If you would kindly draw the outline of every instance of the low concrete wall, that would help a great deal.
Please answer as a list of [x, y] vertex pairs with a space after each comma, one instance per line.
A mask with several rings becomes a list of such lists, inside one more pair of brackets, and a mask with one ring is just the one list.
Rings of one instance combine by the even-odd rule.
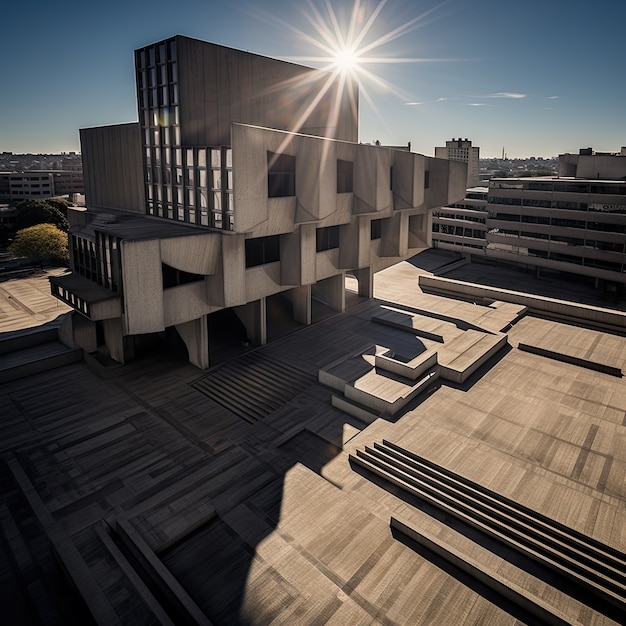
[[621, 378], [623, 374], [621, 369], [605, 364], [561, 353], [536, 346], [522, 343], [518, 343], [518, 349], [563, 362], [568, 363]]
[[553, 316], [571, 320], [583, 320], [587, 323], [606, 329], [626, 331], [626, 313], [619, 311], [524, 293], [439, 277], [422, 275], [418, 278], [418, 284], [424, 291], [446, 295], [458, 295], [465, 298], [486, 299], [510, 302], [527, 306], [530, 312], [539, 312]]

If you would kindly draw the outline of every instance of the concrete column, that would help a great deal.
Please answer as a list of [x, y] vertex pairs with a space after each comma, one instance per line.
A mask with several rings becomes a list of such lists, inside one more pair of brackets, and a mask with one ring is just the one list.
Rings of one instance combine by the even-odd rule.
[[207, 316], [204, 315], [199, 318], [174, 326], [186, 345], [189, 357], [189, 362], [201, 369], [207, 369], [209, 366], [209, 346], [208, 335]]
[[[88, 353], [92, 353], [97, 351], [97, 338], [96, 323], [77, 313], [73, 313], [71, 317], [72, 329], [72, 336], [73, 342]], [[64, 340], [64, 344], [68, 345]]]
[[312, 288], [312, 296], [316, 297], [336, 311], [341, 312], [345, 312], [345, 275], [342, 273], [317, 282]]
[[367, 267], [360, 269], [353, 272], [358, 282], [358, 295], [362, 297], [371, 298], [373, 297], [373, 278], [374, 274], [371, 269], [371, 267]]
[[246, 328], [247, 334], [249, 338], [254, 345], [265, 345], [267, 341], [266, 297], [258, 300], [250, 302], [242, 306], [235, 307], [233, 309]]
[[311, 307], [311, 287], [309, 284], [289, 290], [288, 294], [293, 305], [293, 310], [294, 320], [302, 324], [310, 325], [312, 320]]
[[[125, 345], [131, 342], [126, 342], [123, 333], [122, 322], [121, 318], [115, 318], [102, 321], [103, 326], [105, 342], [111, 358], [116, 361], [122, 364], [126, 363], [126, 354]], [[132, 358], [131, 353], [127, 357]]]

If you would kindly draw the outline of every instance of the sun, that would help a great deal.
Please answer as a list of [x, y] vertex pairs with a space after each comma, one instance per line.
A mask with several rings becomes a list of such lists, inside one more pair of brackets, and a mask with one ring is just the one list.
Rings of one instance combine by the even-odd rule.
[[359, 62], [358, 53], [353, 48], [348, 47], [337, 50], [334, 61], [334, 65], [338, 73], [343, 74], [352, 74], [359, 68]]

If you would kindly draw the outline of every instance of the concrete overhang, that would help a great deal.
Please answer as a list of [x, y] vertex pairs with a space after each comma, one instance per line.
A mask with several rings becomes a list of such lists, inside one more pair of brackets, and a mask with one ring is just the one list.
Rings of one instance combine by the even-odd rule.
[[50, 277], [52, 295], [69, 305], [92, 321], [96, 321], [121, 317], [121, 297], [89, 280], [74, 273]]

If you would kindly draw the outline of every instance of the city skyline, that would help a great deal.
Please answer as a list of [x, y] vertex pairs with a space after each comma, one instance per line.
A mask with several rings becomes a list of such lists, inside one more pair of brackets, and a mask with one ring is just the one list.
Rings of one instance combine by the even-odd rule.
[[[613, 153], [626, 143], [626, 124], [623, 114], [626, 84], [620, 80], [620, 29], [626, 14], [626, 7], [600, 0], [583, 15], [561, 0], [535, 10], [532, 4], [505, 7], [492, 0], [471, 3], [392, 0], [386, 2], [340, 1], [309, 3], [277, 2], [235, 3], [225, 6], [188, 0], [173, 7], [165, 2], [122, 4], [115, 0], [105, 6], [87, 7], [71, 0], [55, 4], [15, 5], [5, 15], [6, 35], [0, 43], [6, 84], [13, 88], [3, 95], [0, 128], [0, 152], [35, 153], [79, 151], [78, 128], [136, 121], [133, 50], [176, 33], [308, 66], [338, 70], [335, 57], [357, 62], [350, 70], [360, 78], [360, 141], [399, 145], [410, 142], [414, 151], [432, 155], [435, 147], [454, 137], [466, 137], [481, 149], [481, 157], [498, 157], [504, 150], [510, 158], [536, 156], [548, 157], [586, 147]], [[342, 54], [343, 48], [352, 48], [353, 54]]]

